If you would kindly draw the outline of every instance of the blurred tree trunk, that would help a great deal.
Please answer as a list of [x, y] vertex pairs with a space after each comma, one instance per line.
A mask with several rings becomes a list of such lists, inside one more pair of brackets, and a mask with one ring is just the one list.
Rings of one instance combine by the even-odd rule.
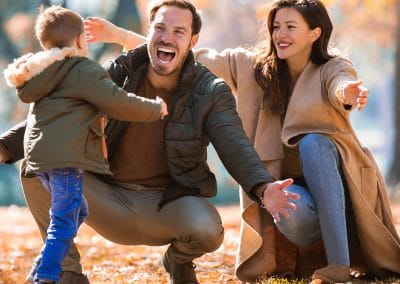
[[[141, 33], [141, 20], [136, 0], [132, 1], [133, 0], [119, 0], [118, 5], [116, 11], [114, 15], [110, 20], [111, 22], [120, 27], [127, 29], [132, 30], [136, 32]], [[94, 56], [95, 60], [99, 61], [99, 59], [107, 50], [110, 46], [104, 43], [97, 51]]]
[[[40, 1], [43, 6], [47, 7], [52, 5], [51, 1], [49, 0], [42, 0]], [[59, 1], [58, 5], [61, 5], [63, 7], [67, 7], [67, 1], [65, 0], [63, 1]]]
[[50, 0], [42, 0], [41, 3], [43, 6], [47, 7], [51, 5]]
[[395, 83], [394, 110], [394, 151], [392, 157], [392, 163], [389, 169], [389, 173], [387, 179], [388, 186], [390, 187], [392, 195], [397, 195], [400, 191], [400, 1], [396, 1], [397, 17], [396, 43], [395, 68]]

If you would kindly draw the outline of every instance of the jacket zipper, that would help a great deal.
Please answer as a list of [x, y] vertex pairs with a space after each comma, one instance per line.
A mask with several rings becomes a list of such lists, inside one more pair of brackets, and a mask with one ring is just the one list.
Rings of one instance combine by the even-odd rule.
[[106, 142], [105, 135], [105, 133], [106, 119], [104, 114], [101, 114], [100, 122], [101, 126], [101, 131], [102, 137], [101, 135], [102, 148], [103, 156], [106, 162], [108, 162], [108, 154]]

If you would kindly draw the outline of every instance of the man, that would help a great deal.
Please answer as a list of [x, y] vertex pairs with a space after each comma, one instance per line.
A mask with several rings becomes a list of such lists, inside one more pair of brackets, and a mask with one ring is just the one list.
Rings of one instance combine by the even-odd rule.
[[[207, 145], [211, 142], [228, 170], [252, 199], [259, 200], [259, 196], [263, 196], [264, 204], [271, 214], [279, 219], [279, 213], [288, 218], [288, 209], [296, 208], [289, 200], [299, 196], [283, 191], [293, 180], [273, 182], [243, 131], [240, 119], [236, 111], [235, 99], [227, 85], [194, 60], [191, 50], [197, 42], [201, 26], [201, 20], [194, 6], [186, 0], [164, 0], [154, 5], [150, 12], [150, 22], [147, 44], [130, 51], [107, 65], [110, 76], [118, 84], [129, 92], [151, 98], [159, 95], [169, 104], [169, 117], [159, 122], [147, 123], [125, 122], [112, 120], [107, 124], [106, 133], [112, 177], [85, 173], [83, 192], [89, 204], [89, 214], [86, 223], [106, 238], [117, 243], [131, 245], [170, 245], [162, 260], [163, 265], [170, 276], [170, 283], [198, 283], [195, 274], [193, 260], [208, 252], [216, 251], [223, 239], [223, 228], [217, 209], [204, 198], [216, 195], [216, 181], [206, 162]], [[27, 202], [44, 238], [48, 224], [49, 194], [36, 178], [21, 177]], [[23, 157], [22, 142], [24, 123], [18, 125], [0, 137], [0, 161], [13, 162]], [[63, 273], [58, 283], [88, 283], [88, 279], [83, 275], [76, 247], [72, 246], [63, 265]], [[90, 141], [86, 141], [89, 148]]]

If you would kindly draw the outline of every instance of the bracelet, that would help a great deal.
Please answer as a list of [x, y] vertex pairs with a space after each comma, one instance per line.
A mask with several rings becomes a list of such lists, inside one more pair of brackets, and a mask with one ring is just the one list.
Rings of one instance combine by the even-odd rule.
[[266, 209], [265, 205], [263, 201], [263, 199], [264, 193], [267, 188], [267, 185], [262, 191], [260, 196], [259, 197], [260, 203], [260, 207], [264, 209]]
[[337, 92], [337, 96], [339, 100], [342, 104], [348, 104], [345, 101], [345, 95], [344, 91], [345, 85], [346, 84], [342, 83], [339, 88]]
[[266, 206], [264, 205], [262, 197], [260, 197], [260, 208], [266, 209]]

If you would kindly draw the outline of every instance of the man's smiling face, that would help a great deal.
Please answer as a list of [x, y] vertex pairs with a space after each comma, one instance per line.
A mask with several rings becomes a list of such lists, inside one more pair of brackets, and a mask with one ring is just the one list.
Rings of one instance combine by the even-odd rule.
[[172, 75], [177, 72], [180, 72], [190, 50], [197, 41], [197, 35], [192, 36], [192, 13], [188, 10], [173, 6], [162, 6], [157, 12], [154, 19], [150, 24], [148, 36], [148, 51], [151, 65], [158, 76], [167, 76]]

